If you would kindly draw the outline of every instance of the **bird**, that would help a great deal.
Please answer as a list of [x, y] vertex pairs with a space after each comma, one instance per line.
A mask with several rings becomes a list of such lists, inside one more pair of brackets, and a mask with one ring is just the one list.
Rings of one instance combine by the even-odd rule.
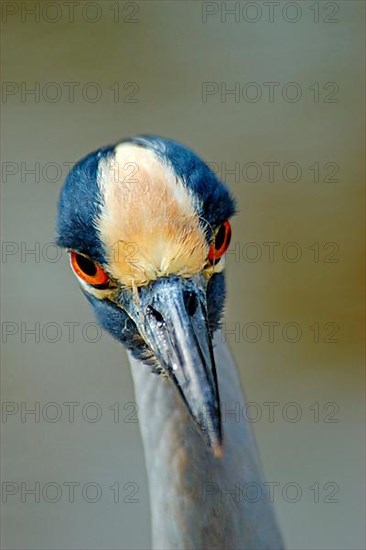
[[231, 217], [237, 212], [236, 203], [228, 187], [201, 158], [188, 147], [172, 139], [148, 134], [129, 137], [90, 153], [72, 167], [60, 192], [57, 217], [57, 244], [69, 252], [71, 267], [85, 296], [92, 306], [99, 324], [127, 349], [138, 407], [150, 496], [152, 547], [156, 549], [243, 549], [247, 550], [282, 549], [284, 545], [273, 507], [268, 484], [265, 480], [255, 441], [248, 422], [238, 411], [244, 411], [245, 403], [236, 365], [227, 344], [222, 322], [226, 294], [225, 275], [225, 257], [231, 238]]

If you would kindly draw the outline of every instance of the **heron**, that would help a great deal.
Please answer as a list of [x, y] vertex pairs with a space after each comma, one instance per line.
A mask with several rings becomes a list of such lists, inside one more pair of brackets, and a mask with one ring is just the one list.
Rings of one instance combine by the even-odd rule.
[[228, 188], [201, 158], [188, 148], [173, 140], [153, 135], [138, 135], [92, 152], [72, 167], [60, 192], [57, 225], [57, 243], [69, 252], [71, 266], [84, 294], [93, 307], [98, 323], [127, 349], [133, 379], [149, 484], [152, 544], [155, 549], [282, 549], [283, 543], [273, 508], [269, 487], [264, 478], [255, 440], [247, 419], [233, 411], [244, 410], [245, 403], [236, 366], [227, 345], [222, 323], [225, 295], [224, 266], [231, 235], [230, 219], [236, 210], [235, 202]]

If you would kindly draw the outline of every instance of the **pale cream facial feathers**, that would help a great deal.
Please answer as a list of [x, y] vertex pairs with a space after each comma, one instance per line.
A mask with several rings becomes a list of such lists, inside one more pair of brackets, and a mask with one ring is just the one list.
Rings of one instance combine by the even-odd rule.
[[[128, 143], [116, 146], [114, 158], [101, 161], [98, 172], [98, 180], [102, 197], [101, 212], [96, 225], [106, 250], [109, 273], [126, 287], [136, 287], [144, 285], [160, 277], [175, 274], [185, 277], [189, 277], [203, 270], [207, 262], [208, 246], [205, 237], [205, 222], [198, 217], [194, 204], [194, 197], [168, 166], [164, 165], [151, 151]], [[219, 270], [217, 265], [215, 271]]]

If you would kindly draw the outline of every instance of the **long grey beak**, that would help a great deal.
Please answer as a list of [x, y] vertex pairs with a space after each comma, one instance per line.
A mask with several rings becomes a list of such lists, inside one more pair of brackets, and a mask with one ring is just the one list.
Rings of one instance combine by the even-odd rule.
[[215, 364], [211, 340], [208, 327], [206, 307], [206, 295], [204, 285], [199, 279], [185, 279], [178, 277], [161, 278], [140, 291], [139, 327], [162, 367], [178, 390], [193, 420], [216, 457], [222, 456], [222, 434], [220, 406]]

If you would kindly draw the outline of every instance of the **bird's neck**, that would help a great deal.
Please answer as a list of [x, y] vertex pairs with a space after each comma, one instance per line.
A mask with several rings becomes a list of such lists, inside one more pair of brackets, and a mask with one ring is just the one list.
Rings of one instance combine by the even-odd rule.
[[214, 548], [224, 549], [283, 548], [263, 479], [254, 441], [248, 424], [242, 417], [244, 400], [235, 366], [220, 332], [215, 332], [214, 349], [223, 419], [224, 455], [222, 459], [215, 459], [193, 426], [176, 390], [168, 380], [150, 373], [149, 368], [130, 357], [137, 401], [149, 483], [152, 523], [153, 546], [159, 550], [177, 548], [187, 549]]

